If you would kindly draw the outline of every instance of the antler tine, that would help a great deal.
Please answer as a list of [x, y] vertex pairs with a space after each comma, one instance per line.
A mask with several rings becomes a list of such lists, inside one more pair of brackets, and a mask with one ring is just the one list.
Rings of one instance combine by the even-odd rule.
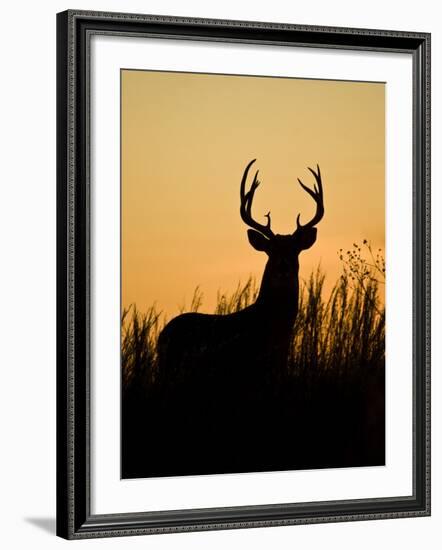
[[[322, 197], [323, 196], [323, 192], [321, 175], [319, 166], [317, 163], [317, 174], [312, 168], [308, 167], [308, 170], [312, 173], [315, 178], [316, 182], [314, 185], [314, 190], [315, 188], [316, 193]], [[316, 188], [316, 184], [317, 182], [317, 186]]]
[[271, 229], [271, 225], [270, 212], [266, 215], [267, 219], [267, 224], [265, 225], [259, 223], [254, 220], [251, 211], [252, 204], [255, 192], [260, 183], [258, 176], [259, 171], [256, 171], [252, 184], [248, 192], [245, 192], [245, 186], [249, 170], [252, 165], [257, 159], [253, 159], [246, 167], [241, 181], [240, 190], [240, 212], [242, 220], [248, 225], [261, 233], [265, 236], [269, 238], [273, 237], [274, 235]]
[[256, 159], [252, 159], [246, 167], [242, 178], [241, 181], [240, 187], [241, 207], [241, 209], [246, 199], [245, 186], [249, 170], [252, 165], [252, 164], [256, 162]]
[[317, 165], [317, 173], [312, 168], [308, 167], [308, 169], [313, 175], [316, 181], [313, 190], [308, 187], [297, 177], [299, 183], [304, 190], [315, 200], [316, 204], [316, 212], [313, 218], [306, 224], [302, 225], [300, 222], [300, 214], [298, 214], [296, 222], [297, 224], [297, 228], [304, 227], [304, 228], [311, 227], [315, 226], [322, 218], [324, 214], [323, 191], [321, 175], [319, 165]]

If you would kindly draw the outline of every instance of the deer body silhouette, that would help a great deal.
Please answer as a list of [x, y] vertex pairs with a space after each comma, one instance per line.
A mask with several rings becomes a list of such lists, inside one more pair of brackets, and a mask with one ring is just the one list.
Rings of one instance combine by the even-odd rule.
[[246, 166], [240, 185], [240, 214], [242, 219], [250, 228], [247, 232], [249, 242], [254, 249], [266, 253], [268, 257], [257, 299], [253, 304], [238, 312], [226, 315], [214, 315], [198, 313], [184, 313], [171, 320], [160, 333], [158, 344], [159, 373], [162, 386], [170, 388], [174, 397], [184, 390], [187, 403], [198, 408], [200, 414], [211, 414], [223, 404], [224, 408], [231, 408], [233, 414], [256, 411], [256, 407], [263, 407], [274, 389], [283, 385], [293, 334], [293, 327], [298, 311], [299, 287], [298, 277], [300, 252], [310, 248], [316, 241], [317, 232], [315, 225], [322, 219], [324, 212], [322, 181], [319, 165], [316, 172], [309, 168], [316, 181], [313, 191], [298, 179], [301, 186], [316, 202], [316, 214], [307, 224], [301, 226], [299, 214], [294, 233], [287, 235], [274, 234], [271, 228], [270, 211], [267, 215], [267, 224], [261, 224], [253, 219], [251, 209], [255, 192], [260, 182], [256, 171], [250, 189], [246, 191], [247, 176], [256, 158]]

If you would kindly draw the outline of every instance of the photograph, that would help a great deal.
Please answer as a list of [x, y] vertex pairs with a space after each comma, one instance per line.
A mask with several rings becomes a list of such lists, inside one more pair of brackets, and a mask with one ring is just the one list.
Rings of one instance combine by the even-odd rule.
[[121, 327], [121, 427], [121, 475], [122, 479], [178, 476], [382, 466], [386, 464], [385, 387], [386, 279], [388, 275], [385, 211], [386, 86], [384, 82], [316, 79], [120, 68]]

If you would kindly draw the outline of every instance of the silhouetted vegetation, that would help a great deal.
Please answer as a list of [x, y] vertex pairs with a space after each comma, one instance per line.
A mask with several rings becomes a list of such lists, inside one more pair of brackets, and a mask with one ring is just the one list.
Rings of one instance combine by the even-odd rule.
[[[380, 295], [380, 285], [384, 284], [385, 264], [380, 250], [374, 254], [370, 244], [364, 241], [362, 247], [356, 244], [348, 251], [338, 251], [344, 268], [342, 275], [326, 298], [324, 294], [325, 275], [318, 269], [301, 285], [299, 308], [294, 327], [292, 348], [287, 363], [287, 375], [265, 412], [244, 419], [228, 413], [229, 395], [225, 395], [226, 413], [216, 419], [196, 412], [191, 403], [196, 397], [162, 392], [156, 347], [158, 336], [165, 323], [164, 316], [153, 307], [142, 313], [133, 306], [123, 312], [121, 349], [122, 369], [122, 477], [145, 477], [154, 476], [376, 465], [384, 464], [385, 456], [385, 307]], [[232, 294], [219, 294], [214, 313], [223, 315], [242, 310], [255, 301], [259, 288], [251, 277]], [[203, 303], [203, 296], [197, 287], [189, 311], [198, 311]]]

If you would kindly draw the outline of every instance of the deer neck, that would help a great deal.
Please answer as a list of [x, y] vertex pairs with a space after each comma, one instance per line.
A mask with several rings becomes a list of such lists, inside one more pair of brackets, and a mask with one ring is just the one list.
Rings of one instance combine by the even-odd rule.
[[283, 274], [277, 270], [271, 259], [269, 259], [265, 268], [256, 304], [257, 308], [264, 310], [266, 314], [271, 314], [274, 321], [280, 320], [286, 323], [293, 324], [295, 320], [298, 310], [299, 286], [299, 281], [298, 277], [299, 271], [299, 264], [298, 259], [288, 273]]

